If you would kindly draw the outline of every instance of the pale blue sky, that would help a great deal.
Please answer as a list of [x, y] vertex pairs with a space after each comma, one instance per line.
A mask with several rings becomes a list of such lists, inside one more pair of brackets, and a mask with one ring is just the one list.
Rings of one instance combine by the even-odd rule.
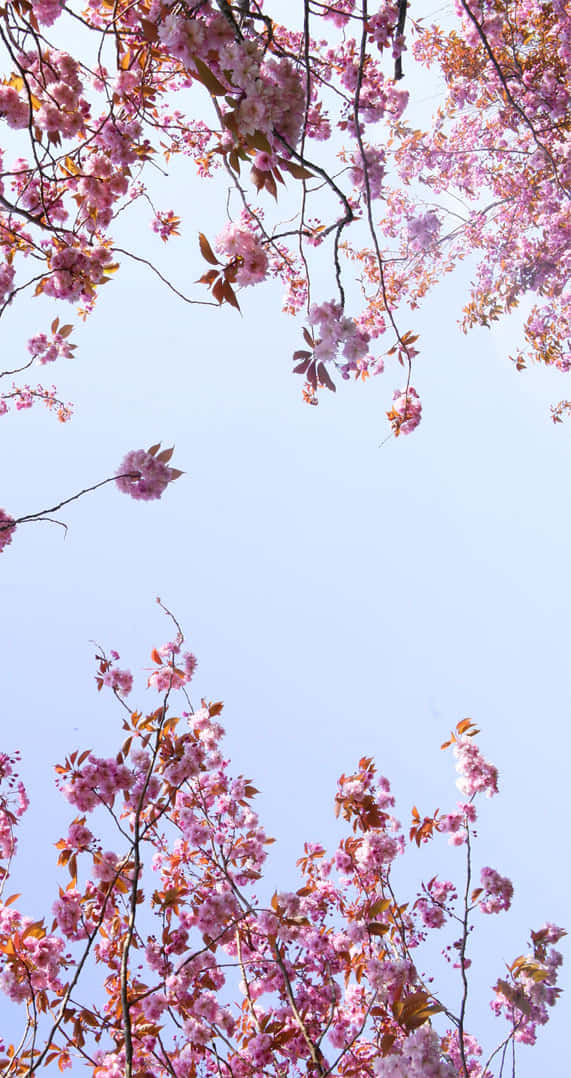
[[[77, 404], [75, 420], [64, 428], [41, 410], [0, 419], [3, 453], [1, 505], [15, 515], [40, 509], [113, 472], [126, 451], [158, 441], [177, 445], [173, 463], [187, 472], [157, 504], [136, 503], [109, 487], [62, 512], [70, 532], [43, 523], [23, 527], [0, 560], [3, 692], [3, 748], [23, 748], [23, 771], [32, 796], [14, 888], [34, 915], [55, 895], [53, 846], [67, 817], [51, 789], [51, 766], [74, 746], [113, 752], [119, 736], [119, 710], [94, 688], [93, 639], [137, 670], [149, 665], [149, 650], [171, 634], [153, 599], [158, 595], [175, 611], [199, 660], [194, 695], [225, 699], [229, 749], [236, 770], [247, 773], [261, 790], [258, 807], [268, 832], [275, 836], [266, 892], [294, 884], [293, 866], [305, 839], [335, 842], [332, 803], [337, 775], [368, 753], [393, 783], [404, 825], [414, 802], [424, 811], [455, 805], [453, 758], [438, 750], [447, 732], [466, 714], [481, 725], [480, 748], [500, 768], [501, 796], [483, 807], [479, 864], [490, 864], [515, 880], [514, 913], [482, 921], [471, 1029], [499, 1040], [504, 1027], [488, 1017], [489, 988], [544, 920], [570, 924], [568, 863], [569, 699], [566, 671], [569, 619], [569, 429], [552, 426], [547, 405], [570, 393], [562, 376], [534, 370], [519, 375], [505, 358], [511, 333], [478, 331], [465, 339], [455, 327], [463, 280], [446, 280], [416, 322], [423, 334], [413, 382], [423, 398], [424, 419], [416, 434], [378, 446], [388, 433], [384, 413], [401, 378], [395, 368], [365, 387], [346, 385], [315, 409], [301, 403], [301, 380], [290, 374], [292, 351], [299, 346], [299, 324], [280, 314], [280, 289], [270, 284], [241, 294], [242, 312], [185, 307], [138, 266], [125, 264], [118, 279], [107, 287], [93, 319], [77, 333], [77, 360], [35, 373]], [[126, 221], [124, 236], [145, 249], [188, 292], [202, 269], [194, 238], [200, 228], [213, 235], [224, 221], [224, 207], [180, 170], [157, 204], [187, 212], [182, 238], [165, 251], [157, 237]], [[563, 1000], [535, 1050], [521, 1050], [519, 1078], [566, 1075], [569, 1006]], [[53, 309], [44, 300], [15, 309], [6, 325], [3, 354], [16, 366], [25, 336], [43, 327]], [[451, 866], [445, 838], [402, 871], [403, 898], [413, 897], [417, 878]], [[315, 299], [331, 298], [331, 282], [322, 278]]]

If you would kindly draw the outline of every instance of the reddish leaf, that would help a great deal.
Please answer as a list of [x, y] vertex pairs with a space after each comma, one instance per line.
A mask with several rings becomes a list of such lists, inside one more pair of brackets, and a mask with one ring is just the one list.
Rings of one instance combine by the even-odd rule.
[[336, 387], [328, 373], [324, 364], [320, 362], [317, 368], [317, 373], [319, 382], [327, 387], [330, 391], [336, 392]]
[[195, 77], [204, 85], [213, 96], [223, 96], [227, 94], [227, 88], [223, 86], [213, 73], [200, 57], [197, 56], [192, 58], [196, 69], [196, 73]]
[[272, 174], [268, 171], [265, 175], [265, 186], [272, 196], [277, 200], [277, 186]]
[[389, 926], [381, 923], [374, 922], [367, 925], [369, 935], [381, 936], [385, 934], [389, 931]]
[[156, 459], [161, 462], [166, 463], [171, 459], [174, 451], [174, 447], [164, 450], [157, 455]]
[[249, 146], [257, 150], [264, 152], [271, 153], [272, 149], [270, 144], [265, 134], [258, 130], [252, 135], [247, 136], [246, 141]]
[[224, 280], [222, 290], [222, 294], [224, 299], [232, 306], [236, 309], [240, 310], [239, 304], [237, 298], [233, 289], [231, 285], [228, 280]]
[[258, 192], [264, 188], [266, 181], [266, 173], [263, 172], [255, 166], [252, 166], [250, 173], [250, 176]]
[[219, 271], [214, 269], [208, 271], [204, 274], [198, 279], [198, 283], [204, 283], [210, 286], [217, 278], [219, 275]]
[[150, 20], [143, 18], [141, 20], [141, 26], [143, 37], [147, 42], [152, 43], [158, 39], [158, 33], [156, 24]]
[[278, 159], [283, 168], [289, 172], [294, 178], [301, 179], [308, 179], [313, 178], [313, 174], [303, 166], [282, 157], [279, 157]]
[[207, 261], [214, 265], [220, 265], [219, 261], [216, 257], [208, 241], [203, 233], [199, 233], [199, 244], [202, 255]]

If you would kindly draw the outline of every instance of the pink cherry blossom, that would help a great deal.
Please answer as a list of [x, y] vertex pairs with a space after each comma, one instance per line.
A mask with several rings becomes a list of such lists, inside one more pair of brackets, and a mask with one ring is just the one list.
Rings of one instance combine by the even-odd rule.
[[404, 1042], [384, 1058], [378, 1058], [374, 1065], [374, 1074], [381, 1078], [441, 1078], [458, 1078], [458, 1073], [452, 1063], [442, 1058], [440, 1052], [440, 1043], [436, 1032], [427, 1025], [423, 1025], [403, 1041]]
[[237, 270], [236, 275], [237, 284], [243, 286], [251, 286], [264, 280], [268, 272], [269, 266], [269, 260], [260, 238], [254, 231], [250, 220], [246, 217], [242, 217], [240, 222], [229, 222], [219, 234], [216, 241], [217, 250], [236, 261]]
[[412, 249], [422, 251], [426, 250], [436, 242], [439, 234], [441, 225], [437, 215], [433, 212], [428, 212], [422, 216], [409, 221], [407, 227], [407, 233], [410, 246]]
[[102, 675], [103, 684], [111, 688], [123, 696], [127, 695], [131, 692], [133, 685], [133, 675], [128, 671], [124, 671], [113, 668]]
[[166, 462], [150, 452], [141, 449], [129, 452], [123, 460], [117, 474], [117, 486], [123, 492], [138, 500], [151, 500], [160, 498], [168, 485], [176, 476], [174, 470], [167, 466]]
[[55, 331], [50, 337], [44, 333], [39, 334], [30, 339], [27, 346], [28, 350], [39, 363], [43, 364], [54, 361], [61, 357], [66, 358], [73, 358], [74, 346], [59, 332]]
[[11, 516], [3, 509], [0, 508], [0, 554], [12, 540], [16, 526], [15, 519]]
[[395, 434], [410, 434], [419, 424], [421, 419], [422, 407], [418, 394], [413, 387], [409, 386], [406, 390], [394, 392], [391, 411], [387, 413], [392, 425]]
[[486, 893], [479, 899], [478, 904], [482, 912], [489, 914], [509, 909], [513, 895], [513, 885], [509, 879], [502, 876], [493, 869], [486, 867], [481, 869], [481, 885]]
[[484, 792], [488, 798], [498, 793], [498, 772], [496, 768], [485, 760], [472, 737], [464, 736], [457, 740], [453, 747], [454, 753], [458, 761], [456, 767], [461, 777], [457, 781], [458, 788], [467, 796], [472, 796], [476, 793]]
[[153, 219], [152, 226], [153, 231], [157, 233], [165, 243], [173, 236], [179, 235], [179, 231], [180, 219], [176, 216], [172, 210], [167, 211], [158, 211]]

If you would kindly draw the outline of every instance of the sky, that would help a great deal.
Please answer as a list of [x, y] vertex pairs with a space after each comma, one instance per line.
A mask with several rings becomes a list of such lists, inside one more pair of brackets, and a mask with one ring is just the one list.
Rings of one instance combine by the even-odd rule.
[[[505, 1027], [489, 1016], [490, 987], [545, 920], [569, 925], [569, 689], [566, 670], [569, 642], [569, 429], [551, 424], [548, 405], [569, 394], [563, 378], [548, 371], [517, 372], [506, 358], [517, 325], [462, 335], [456, 325], [466, 280], [461, 272], [434, 292], [413, 325], [422, 333], [413, 381], [423, 400], [423, 421], [414, 435], [388, 440], [385, 414], [401, 375], [394, 368], [364, 386], [344, 384], [314, 409], [301, 401], [301, 380], [291, 374], [291, 353], [299, 346], [300, 324], [282, 314], [280, 287], [270, 284], [242, 292], [240, 313], [183, 305], [143, 267], [125, 260], [119, 276], [104, 291], [94, 316], [74, 333], [78, 358], [37, 374], [77, 405], [72, 423], [63, 426], [41, 409], [2, 418], [2, 506], [15, 516], [47, 507], [114, 473], [126, 451], [158, 442], [176, 447], [172, 463], [186, 472], [157, 503], [136, 503], [109, 486], [61, 511], [69, 532], [44, 522], [22, 527], [0, 561], [4, 750], [22, 749], [22, 772], [31, 796], [12, 890], [23, 891], [22, 907], [39, 915], [56, 896], [55, 843], [70, 816], [53, 788], [53, 766], [74, 747], [113, 753], [120, 737], [118, 706], [95, 689], [94, 643], [121, 653], [122, 665], [140, 673], [139, 707], [153, 706], [144, 686], [152, 648], [171, 638], [170, 627], [154, 600], [159, 595], [183, 624], [187, 644], [199, 659], [192, 698], [224, 699], [228, 749], [235, 771], [247, 774], [260, 790], [257, 807], [265, 827], [277, 840], [268, 866], [267, 893], [295, 886], [295, 861], [307, 839], [333, 846], [338, 834], [332, 811], [336, 779], [367, 753], [391, 781], [405, 827], [414, 803], [424, 812], [452, 809], [456, 801], [454, 759], [438, 747], [464, 715], [478, 721], [481, 751], [500, 769], [500, 796], [482, 805], [478, 862], [513, 878], [514, 909], [502, 918], [483, 918], [475, 958], [471, 1029], [491, 1047]], [[162, 205], [183, 215], [183, 235], [165, 250], [137, 209], [123, 227], [122, 244], [145, 254], [189, 292], [202, 270], [195, 233], [215, 234], [224, 222], [224, 199], [177, 166], [163, 188]], [[568, 1005], [562, 1001], [534, 1049], [521, 1049], [517, 1074], [563, 1076], [569, 1045]], [[10, 311], [2, 339], [6, 365], [20, 362], [27, 337], [45, 325], [54, 309], [43, 298]], [[420, 880], [446, 869], [461, 874], [461, 857], [442, 840], [398, 869], [403, 894], [413, 898]], [[325, 266], [316, 293], [329, 300], [333, 290]], [[14, 1015], [0, 1003], [0, 1030], [7, 1036]]]

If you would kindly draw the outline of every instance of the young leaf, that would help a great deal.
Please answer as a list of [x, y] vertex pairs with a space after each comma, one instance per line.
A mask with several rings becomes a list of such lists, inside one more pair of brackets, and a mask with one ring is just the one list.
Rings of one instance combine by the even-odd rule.
[[223, 86], [210, 69], [200, 57], [196, 56], [192, 58], [196, 69], [195, 76], [208, 90], [213, 96], [224, 96], [227, 92], [227, 88]]
[[222, 288], [222, 296], [229, 304], [239, 311], [240, 309], [238, 301], [234, 291], [228, 280], [224, 280]]
[[141, 26], [144, 39], [148, 42], [151, 43], [158, 40], [158, 32], [156, 24], [150, 20], [143, 18], [141, 20]]
[[314, 178], [314, 174], [303, 166], [282, 157], [277, 158], [281, 166], [291, 174], [294, 178], [301, 179], [309, 179]]
[[329, 374], [324, 364], [320, 362], [317, 368], [317, 375], [320, 383], [333, 392], [336, 392], [336, 387]]
[[213, 265], [220, 265], [219, 261], [216, 257], [208, 241], [203, 233], [199, 233], [199, 242], [200, 250], [204, 258]]
[[156, 459], [163, 463], [167, 463], [171, 459], [174, 452], [174, 447], [164, 450], [157, 455]]

